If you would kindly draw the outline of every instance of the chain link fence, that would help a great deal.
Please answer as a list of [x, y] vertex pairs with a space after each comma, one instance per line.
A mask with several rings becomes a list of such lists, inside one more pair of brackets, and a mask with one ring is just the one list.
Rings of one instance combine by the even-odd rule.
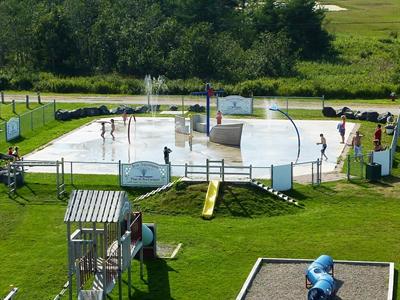
[[42, 127], [50, 122], [55, 120], [55, 114], [56, 106], [55, 101], [47, 104], [33, 110], [20, 115], [19, 117], [20, 121], [20, 135], [23, 136], [29, 133]]

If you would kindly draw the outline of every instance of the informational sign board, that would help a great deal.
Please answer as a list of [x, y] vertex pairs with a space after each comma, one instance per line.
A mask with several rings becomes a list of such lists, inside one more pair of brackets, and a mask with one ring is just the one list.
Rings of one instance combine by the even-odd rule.
[[170, 169], [169, 165], [161, 165], [153, 162], [145, 161], [141, 161], [130, 164], [121, 164], [120, 169], [120, 180], [121, 186], [134, 187], [159, 187], [168, 184], [170, 181]]
[[293, 181], [293, 173], [292, 164], [290, 164], [286, 165], [272, 166], [271, 171], [272, 169], [272, 187], [274, 190], [281, 191], [285, 191], [290, 190], [292, 189]]
[[251, 98], [246, 98], [239, 96], [229, 96], [227, 97], [218, 97], [217, 100], [217, 107], [219, 111], [223, 114], [232, 115], [236, 114], [247, 115], [251, 115], [253, 112], [253, 99]]
[[10, 141], [19, 137], [20, 135], [20, 119], [14, 117], [9, 120], [6, 125], [6, 140], [9, 141]]

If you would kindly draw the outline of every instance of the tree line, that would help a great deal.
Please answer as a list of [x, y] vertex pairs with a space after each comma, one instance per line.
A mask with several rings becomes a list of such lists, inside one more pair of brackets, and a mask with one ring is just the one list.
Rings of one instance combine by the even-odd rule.
[[293, 75], [295, 62], [300, 59], [313, 60], [330, 54], [332, 37], [323, 29], [324, 11], [315, 8], [314, 0], [279, 0], [252, 1], [236, 0], [46, 0], [0, 0], [0, 72], [6, 73], [33, 72], [42, 71], [64, 76], [104, 74], [114, 73], [142, 77], [146, 74], [163, 74], [172, 79], [200, 78], [206, 80], [214, 79], [232, 83], [262, 77], [280, 77]]

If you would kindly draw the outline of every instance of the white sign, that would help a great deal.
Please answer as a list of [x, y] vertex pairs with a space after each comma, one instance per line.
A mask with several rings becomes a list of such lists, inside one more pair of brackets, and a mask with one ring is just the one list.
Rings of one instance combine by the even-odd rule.
[[250, 115], [253, 113], [253, 99], [251, 98], [246, 98], [239, 96], [230, 96], [226, 97], [221, 97], [217, 98], [217, 104], [218, 110], [222, 112], [222, 114], [226, 114], [231, 115], [235, 114]]
[[169, 183], [170, 179], [170, 170], [169, 165], [162, 165], [155, 163], [147, 161], [142, 161], [131, 164], [121, 164], [120, 177], [121, 186], [140, 187], [157, 187], [165, 185]]
[[286, 165], [272, 166], [272, 187], [274, 190], [281, 191], [286, 191], [292, 189], [292, 185], [293, 173], [292, 166], [293, 165], [290, 164]]
[[6, 125], [6, 140], [9, 141], [19, 137], [20, 133], [20, 122], [19, 118], [15, 118], [15, 117], [9, 120]]

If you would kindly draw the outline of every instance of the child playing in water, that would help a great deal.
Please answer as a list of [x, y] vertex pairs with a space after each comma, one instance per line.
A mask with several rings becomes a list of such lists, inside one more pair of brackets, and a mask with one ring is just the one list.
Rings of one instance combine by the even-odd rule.
[[327, 144], [326, 139], [321, 132], [320, 137], [321, 141], [319, 143], [315, 143], [318, 145], [322, 145], [321, 154], [321, 161], [324, 156], [327, 161], [328, 159], [328, 158], [325, 153], [326, 147], [327, 149]]
[[122, 114], [122, 118], [124, 123], [124, 127], [126, 125], [126, 121], [128, 117], [126, 110], [124, 110]]
[[104, 134], [105, 136], [105, 130], [106, 132], [105, 127], [105, 122], [102, 122], [101, 125], [101, 136], [104, 140], [105, 139]]
[[110, 133], [114, 141], [115, 137], [114, 134], [113, 134], [115, 130], [115, 126], [114, 119], [111, 119], [111, 132]]

